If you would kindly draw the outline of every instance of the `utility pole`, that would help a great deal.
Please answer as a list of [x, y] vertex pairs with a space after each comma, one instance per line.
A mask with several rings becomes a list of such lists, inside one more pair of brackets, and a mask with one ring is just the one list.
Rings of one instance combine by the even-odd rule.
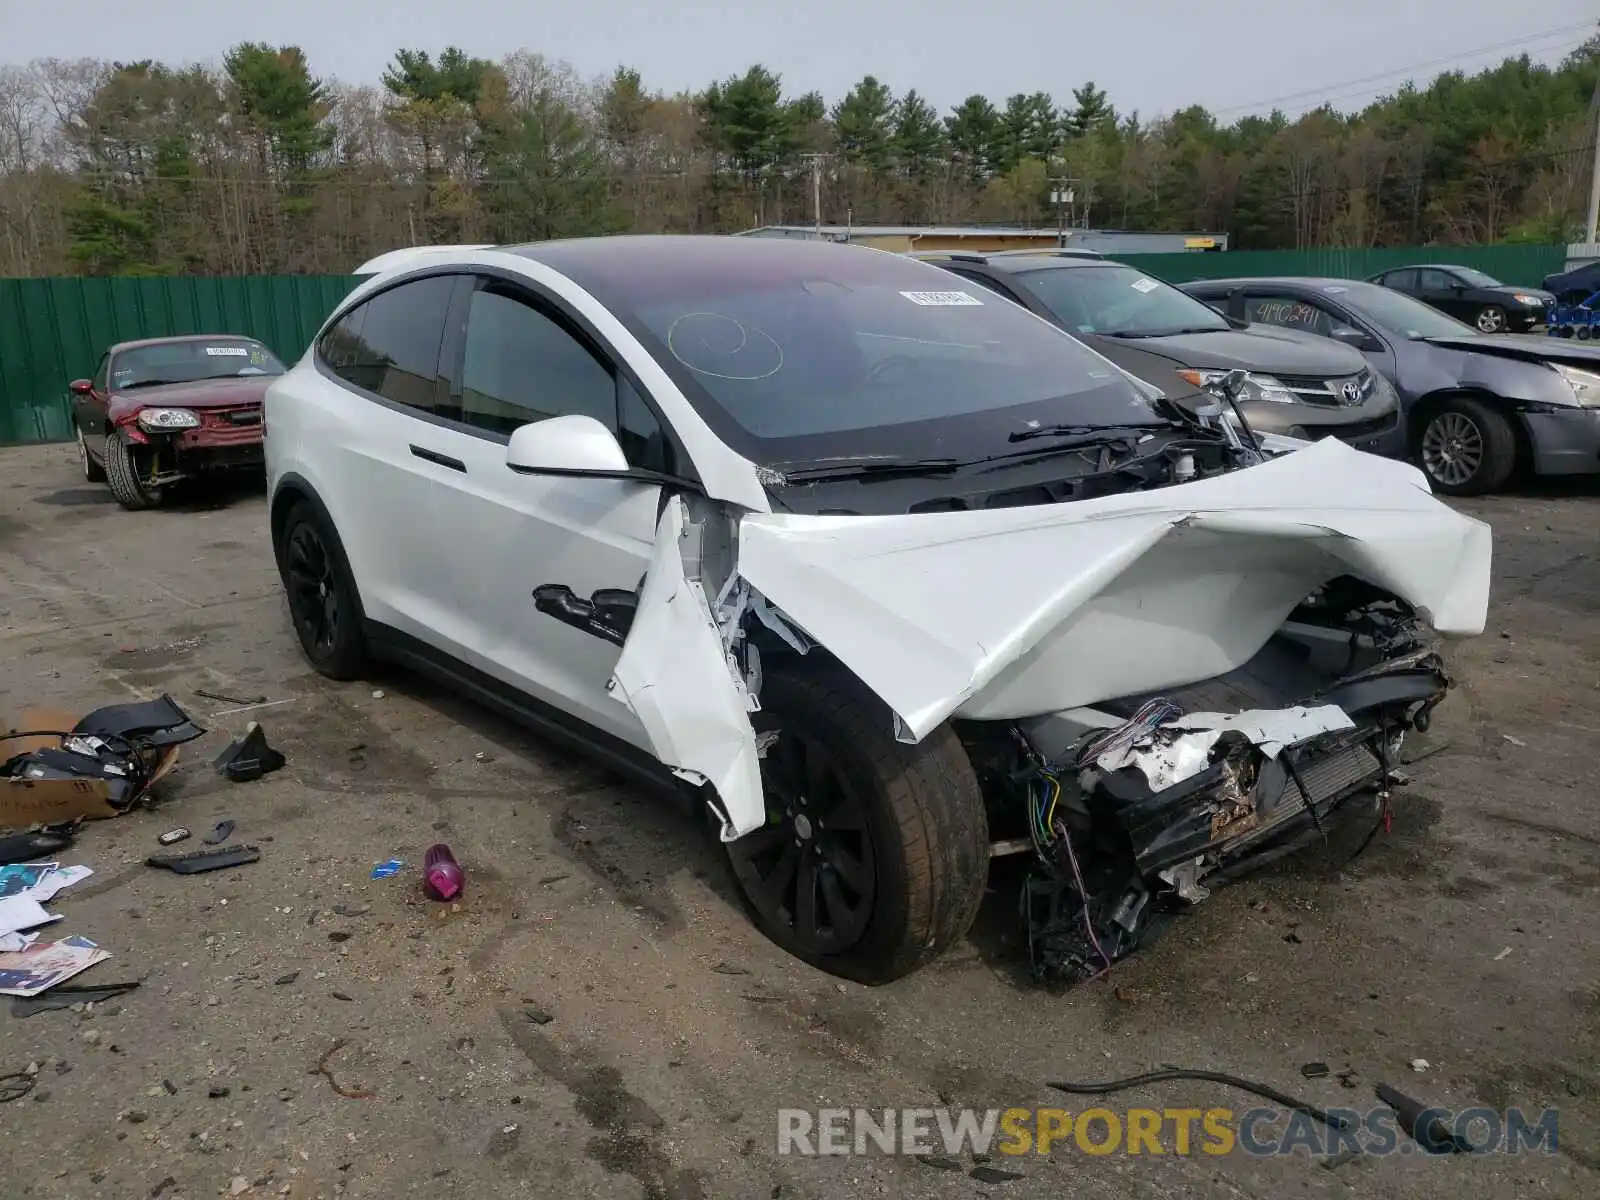
[[1591, 116], [1595, 123], [1595, 146], [1593, 160], [1591, 166], [1591, 187], [1588, 207], [1585, 246], [1593, 246], [1597, 238], [1597, 222], [1600, 222], [1600, 76], [1598, 74], [1591, 104]]
[[1058, 248], [1064, 248], [1067, 241], [1068, 215], [1068, 207], [1073, 205], [1075, 201], [1073, 185], [1079, 181], [1073, 178], [1062, 176], [1051, 180], [1053, 187], [1051, 198], [1058, 208]]
[[827, 155], [813, 152], [802, 155], [803, 160], [808, 162], [811, 168], [813, 201], [813, 210], [816, 239], [821, 240], [822, 234], [821, 207], [822, 165]]

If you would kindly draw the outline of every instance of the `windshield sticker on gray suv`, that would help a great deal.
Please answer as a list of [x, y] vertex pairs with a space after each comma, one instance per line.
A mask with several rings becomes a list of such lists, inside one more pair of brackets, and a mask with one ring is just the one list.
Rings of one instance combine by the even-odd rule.
[[241, 346], [206, 346], [205, 353], [210, 356], [249, 357], [249, 351]]
[[924, 306], [982, 306], [983, 302], [978, 298], [963, 291], [901, 291], [901, 295], [916, 304]]
[[1141, 277], [1130, 285], [1135, 290], [1142, 293], [1148, 293], [1155, 290], [1160, 284], [1150, 279]]

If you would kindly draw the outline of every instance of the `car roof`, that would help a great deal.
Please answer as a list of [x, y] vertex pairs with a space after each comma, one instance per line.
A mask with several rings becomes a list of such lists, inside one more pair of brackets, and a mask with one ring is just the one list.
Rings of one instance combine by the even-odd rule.
[[1335, 277], [1266, 276], [1194, 280], [1179, 285], [1185, 290], [1193, 288], [1229, 288], [1259, 284], [1282, 284], [1315, 290], [1333, 287], [1347, 287], [1354, 283], [1366, 283], [1370, 281]]
[[1002, 251], [989, 253], [957, 250], [944, 250], [913, 252], [905, 256], [938, 265], [949, 263], [986, 266], [1002, 272], [1014, 273], [1047, 269], [1101, 266], [1125, 266], [1094, 251], [1067, 248], [1063, 249]]
[[234, 333], [196, 333], [131, 340], [113, 344], [108, 349], [107, 353], [117, 353], [137, 348], [197, 341], [240, 340], [260, 343], [260, 339], [251, 335]]
[[353, 271], [351, 275], [362, 276], [371, 275], [390, 270], [396, 267], [442, 255], [447, 257], [454, 254], [494, 248], [492, 244], [440, 244], [405, 247], [381, 254], [367, 261]]

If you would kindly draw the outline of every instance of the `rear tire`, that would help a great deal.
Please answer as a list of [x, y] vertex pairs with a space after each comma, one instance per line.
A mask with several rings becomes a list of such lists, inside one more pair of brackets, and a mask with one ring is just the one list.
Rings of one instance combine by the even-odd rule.
[[163, 499], [163, 489], [145, 484], [138, 474], [138, 466], [131, 447], [113, 432], [106, 436], [104, 454], [106, 478], [113, 496], [126, 511], [140, 511], [157, 507]]
[[1504, 308], [1494, 305], [1488, 305], [1480, 309], [1475, 318], [1475, 326], [1481, 333], [1490, 334], [1506, 332], [1508, 325], [1507, 313]]
[[896, 741], [888, 708], [842, 672], [803, 665], [769, 673], [761, 687], [761, 711], [753, 715], [757, 732], [778, 731], [761, 764], [769, 823], [725, 846], [734, 881], [755, 924], [776, 944], [824, 972], [870, 985], [887, 983], [914, 971], [965, 937], [982, 901], [989, 869], [988, 823], [978, 784], [963, 745], [946, 724], [915, 745]]
[[88, 451], [81, 427], [74, 423], [74, 431], [81, 469], [87, 482], [97, 484], [106, 482], [107, 478], [104, 468], [93, 460]]
[[308, 661], [322, 675], [342, 682], [362, 677], [368, 658], [361, 626], [361, 611], [353, 578], [337, 536], [314, 505], [302, 499], [288, 512], [273, 548], [295, 630]]
[[1484, 402], [1471, 396], [1453, 396], [1431, 410], [1418, 436], [1417, 457], [1435, 492], [1459, 496], [1479, 495], [1500, 490], [1511, 476], [1516, 465], [1516, 438], [1508, 418]]

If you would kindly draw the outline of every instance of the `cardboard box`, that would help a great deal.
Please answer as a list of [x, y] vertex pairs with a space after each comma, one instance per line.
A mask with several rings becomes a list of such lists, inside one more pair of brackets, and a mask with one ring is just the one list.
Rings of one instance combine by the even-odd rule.
[[[38, 825], [58, 825], [76, 821], [115, 818], [135, 806], [143, 791], [121, 809], [111, 803], [109, 786], [94, 779], [43, 780], [0, 777], [0, 830], [23, 829]], [[3, 721], [4, 733], [44, 731], [43, 736], [6, 738], [0, 745], [0, 764], [32, 751], [60, 746], [61, 739], [47, 731], [69, 731], [83, 718], [58, 710], [25, 710], [17, 719]], [[172, 768], [179, 756], [179, 746], [170, 746], [145, 759], [150, 775], [145, 791]]]

